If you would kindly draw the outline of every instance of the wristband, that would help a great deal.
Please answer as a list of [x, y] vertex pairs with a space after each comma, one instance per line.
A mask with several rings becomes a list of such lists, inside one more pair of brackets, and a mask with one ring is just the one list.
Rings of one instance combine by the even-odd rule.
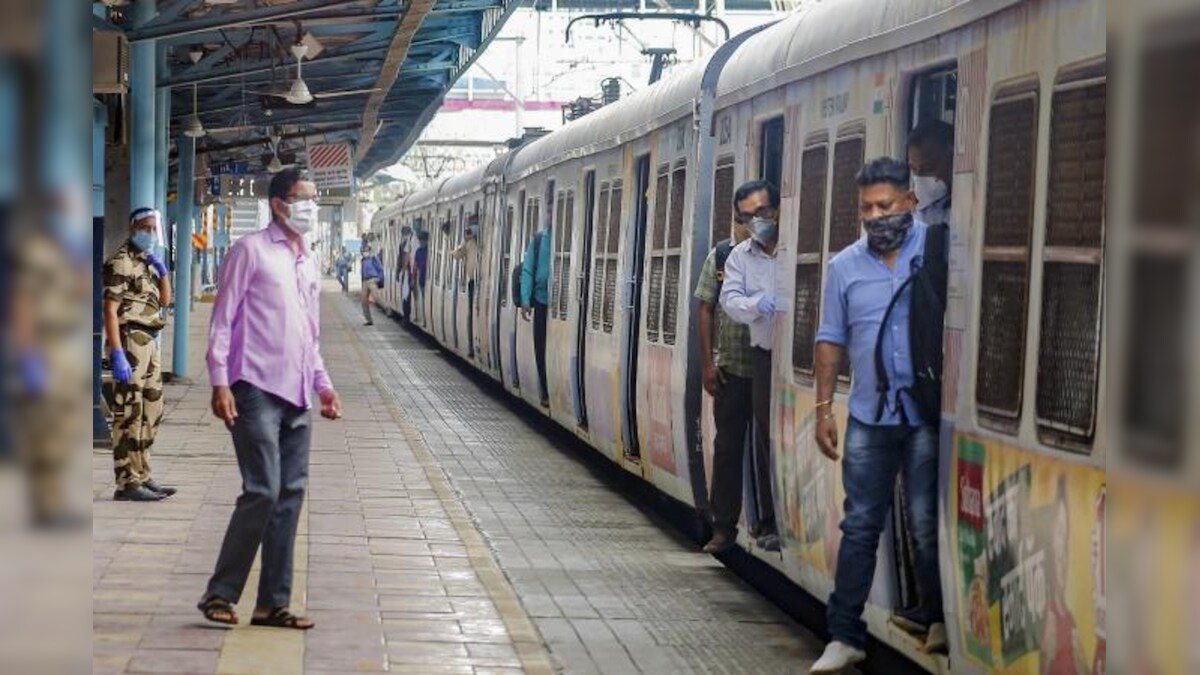
[[820, 401], [814, 405], [814, 409], [819, 407], [828, 405], [831, 406], [834, 400], [831, 399]]

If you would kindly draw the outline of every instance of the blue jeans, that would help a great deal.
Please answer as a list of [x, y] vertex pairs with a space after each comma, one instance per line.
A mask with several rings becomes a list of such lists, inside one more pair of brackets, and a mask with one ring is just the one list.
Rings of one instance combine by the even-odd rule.
[[879, 541], [893, 501], [897, 475], [903, 471], [908, 523], [915, 555], [920, 607], [914, 618], [927, 624], [943, 621], [942, 600], [937, 548], [938, 429], [934, 426], [876, 426], [863, 424], [851, 417], [846, 431], [843, 464], [843, 483], [846, 495], [842, 528], [843, 536], [838, 553], [835, 587], [828, 604], [827, 621], [832, 638], [857, 648], [864, 648], [867, 634], [865, 622], [861, 618], [874, 578]]
[[243, 491], [237, 500], [207, 593], [235, 603], [239, 601], [260, 544], [262, 549], [257, 605], [266, 608], [287, 607], [290, 603], [296, 530], [307, 484], [311, 430], [310, 412], [245, 382], [239, 381], [232, 384], [238, 415], [231, 432], [243, 483]]

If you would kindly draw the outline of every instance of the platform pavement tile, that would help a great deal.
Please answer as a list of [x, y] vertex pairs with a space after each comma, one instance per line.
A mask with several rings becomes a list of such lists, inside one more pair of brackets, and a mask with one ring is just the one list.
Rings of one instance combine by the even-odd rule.
[[128, 672], [133, 673], [212, 673], [216, 671], [217, 667], [219, 652], [215, 651], [191, 650], [170, 650], [166, 651], [150, 650], [139, 650], [133, 654], [128, 666]]

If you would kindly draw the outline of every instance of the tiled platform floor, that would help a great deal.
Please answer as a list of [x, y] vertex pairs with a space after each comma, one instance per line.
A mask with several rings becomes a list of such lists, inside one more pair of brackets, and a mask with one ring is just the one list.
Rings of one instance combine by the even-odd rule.
[[[202, 361], [209, 306], [199, 304], [192, 317], [189, 372], [195, 383], [167, 386], [168, 413], [151, 462], [157, 479], [181, 490], [164, 503], [134, 504], [111, 502], [111, 461], [107, 450], [94, 452], [94, 668], [96, 672], [264, 673], [385, 671], [423, 673], [629, 673], [640, 672], [801, 673], [818, 653], [818, 642], [711, 558], [703, 555], [603, 483], [586, 466], [463, 376], [447, 359], [387, 319], [362, 327], [356, 300], [330, 291], [323, 297], [323, 353], [346, 407], [344, 420], [315, 422], [309, 493], [298, 539], [294, 607], [306, 611], [319, 625], [306, 633], [240, 626], [231, 630], [206, 625], [194, 607], [210, 572], [240, 483], [228, 433], [208, 410], [209, 393]], [[253, 601], [253, 578], [244, 599]], [[240, 606], [244, 622], [251, 607]]]

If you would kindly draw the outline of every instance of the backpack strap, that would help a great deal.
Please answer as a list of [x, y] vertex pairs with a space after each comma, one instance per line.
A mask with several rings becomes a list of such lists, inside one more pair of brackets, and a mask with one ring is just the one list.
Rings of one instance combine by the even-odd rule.
[[887, 403], [887, 395], [890, 388], [890, 381], [887, 375], [883, 357], [883, 338], [891, 315], [898, 301], [904, 292], [911, 284], [917, 273], [913, 273], [905, 280], [893, 295], [887, 307], [881, 323], [874, 350], [874, 363], [876, 374], [878, 399], [876, 408], [875, 421], [879, 423]]
[[727, 260], [733, 249], [733, 243], [729, 238], [719, 243], [714, 250], [714, 256], [716, 283], [716, 292], [718, 299], [720, 295], [723, 284], [724, 276], [724, 268]]
[[[887, 402], [887, 394], [891, 384], [884, 364], [882, 343], [886, 328], [892, 312], [903, 292], [916, 281], [928, 289], [936, 283], [943, 284], [947, 266], [947, 255], [948, 225], [927, 226], [921, 263], [898, 288], [888, 305], [881, 323], [874, 351], [874, 362], [876, 373], [878, 399], [876, 409], [876, 422], [880, 421]], [[897, 391], [895, 405], [903, 417], [904, 413], [900, 398], [904, 391]], [[938, 282], [931, 278], [935, 273], [943, 278]], [[944, 311], [944, 295], [934, 294], [942, 300], [942, 310]]]
[[531, 277], [531, 286], [530, 307], [537, 303], [535, 299], [536, 295], [537, 278], [540, 262], [541, 244], [543, 233], [540, 231], [534, 234], [533, 245], [534, 257]]

